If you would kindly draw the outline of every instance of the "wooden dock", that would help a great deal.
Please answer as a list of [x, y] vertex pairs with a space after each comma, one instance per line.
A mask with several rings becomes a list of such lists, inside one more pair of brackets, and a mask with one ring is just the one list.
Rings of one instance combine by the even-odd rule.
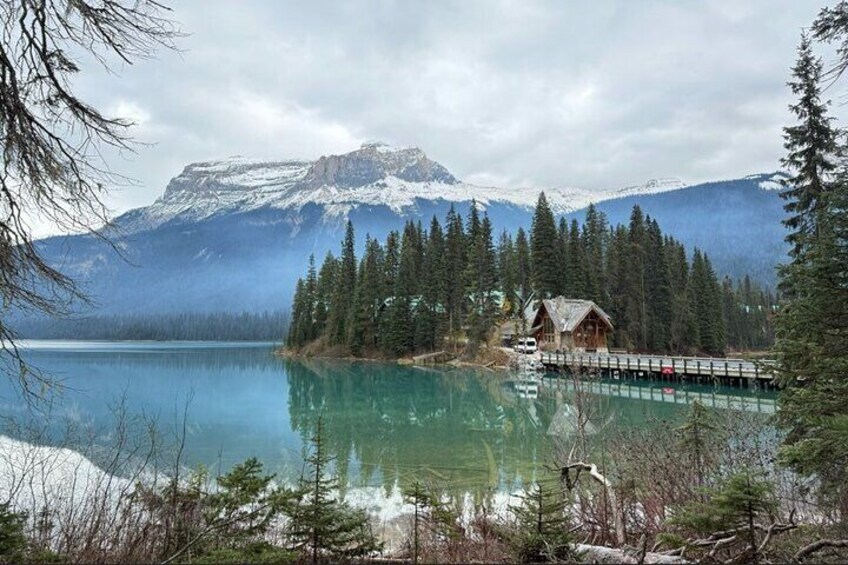
[[625, 383], [618, 383], [579, 381], [579, 386], [567, 379], [543, 379], [544, 385], [549, 388], [565, 388], [570, 390], [577, 386], [589, 394], [643, 400], [676, 404], [691, 404], [697, 400], [702, 405], [713, 408], [769, 414], [776, 413], [776, 399], [758, 396], [746, 396], [709, 392], [698, 392], [679, 389], [668, 389], [629, 385]]
[[629, 354], [561, 353], [542, 353], [540, 361], [546, 371], [555, 372], [591, 372], [614, 378], [649, 378], [657, 380], [724, 383], [742, 387], [760, 386], [769, 387], [774, 376], [769, 367], [772, 362], [764, 361], [757, 363], [740, 359], [717, 358], [678, 357]]

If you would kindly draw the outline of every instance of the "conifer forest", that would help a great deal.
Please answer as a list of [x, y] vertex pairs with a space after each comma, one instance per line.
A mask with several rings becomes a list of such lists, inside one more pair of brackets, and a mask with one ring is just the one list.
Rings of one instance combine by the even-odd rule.
[[682, 244], [663, 232], [657, 222], [634, 206], [629, 224], [612, 226], [594, 206], [589, 206], [584, 223], [557, 221], [543, 193], [539, 197], [529, 230], [494, 234], [487, 214], [474, 205], [466, 219], [451, 209], [441, 223], [435, 216], [426, 227], [410, 220], [401, 232], [391, 232], [383, 243], [366, 237], [363, 256], [357, 259], [354, 225], [349, 222], [338, 256], [328, 253], [319, 266], [312, 257], [308, 271], [297, 283], [287, 344], [297, 349], [317, 342], [324, 348], [336, 347], [353, 355], [381, 355], [395, 357], [458, 345], [476, 347], [493, 339], [497, 325], [519, 317], [539, 299], [557, 296], [592, 300], [611, 316], [615, 327], [613, 346], [633, 351], [659, 353], [720, 355], [726, 352], [767, 348], [774, 340], [772, 325], [778, 298], [746, 277], [735, 281], [716, 273], [708, 256], [696, 248], [690, 257]]

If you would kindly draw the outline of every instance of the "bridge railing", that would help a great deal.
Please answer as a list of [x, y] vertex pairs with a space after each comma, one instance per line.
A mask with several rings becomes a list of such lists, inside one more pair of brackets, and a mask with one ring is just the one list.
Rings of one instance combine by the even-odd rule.
[[547, 366], [596, 368], [600, 369], [649, 372], [736, 378], [770, 379], [774, 376], [768, 367], [772, 361], [767, 360], [757, 363], [740, 359], [668, 356], [629, 354], [565, 353], [542, 353], [541, 358], [542, 363]]

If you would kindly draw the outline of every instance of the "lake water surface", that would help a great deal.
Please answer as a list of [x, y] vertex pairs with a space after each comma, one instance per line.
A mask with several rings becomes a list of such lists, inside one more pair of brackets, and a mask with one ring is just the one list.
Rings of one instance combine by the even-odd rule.
[[[303, 452], [320, 416], [324, 419], [328, 447], [337, 460], [337, 468], [350, 486], [386, 486], [409, 483], [413, 478], [432, 481], [459, 492], [512, 491], [541, 472], [543, 466], [552, 463], [550, 434], [569, 434], [573, 408], [567, 382], [548, 381], [536, 399], [515, 391], [502, 374], [469, 370], [413, 368], [387, 363], [283, 360], [273, 356], [273, 343], [130, 343], [29, 342], [25, 358], [64, 385], [49, 415], [51, 422], [70, 421], [102, 431], [99, 437], [108, 442], [111, 410], [123, 400], [127, 413], [153, 417], [163, 429], [174, 430], [187, 406], [185, 463], [225, 469], [249, 457], [257, 457], [273, 472], [290, 480], [301, 473]], [[606, 430], [624, 426], [649, 426], [657, 419], [677, 418], [685, 408], [685, 395], [699, 392], [772, 403], [773, 397], [764, 392], [760, 398], [741, 390], [636, 382], [623, 386], [626, 391], [651, 394], [652, 399], [625, 398], [609, 393], [595, 395], [598, 407], [597, 426]], [[6, 378], [0, 386], [2, 416], [23, 417], [30, 413]], [[612, 383], [612, 389], [621, 391], [622, 383]]]

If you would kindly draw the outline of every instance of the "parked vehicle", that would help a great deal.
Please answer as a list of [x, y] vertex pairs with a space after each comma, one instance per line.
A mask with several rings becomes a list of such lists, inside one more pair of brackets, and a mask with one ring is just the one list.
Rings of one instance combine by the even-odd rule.
[[530, 337], [526, 338], [519, 338], [514, 348], [517, 353], [530, 354], [537, 352], [537, 343], [535, 338]]

